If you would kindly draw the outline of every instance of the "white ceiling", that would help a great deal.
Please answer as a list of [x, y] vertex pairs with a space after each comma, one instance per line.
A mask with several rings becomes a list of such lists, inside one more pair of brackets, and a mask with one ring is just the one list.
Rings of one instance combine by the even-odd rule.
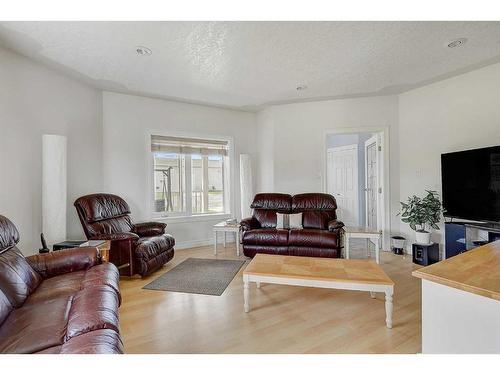
[[[397, 93], [476, 68], [500, 61], [500, 22], [0, 22], [0, 44], [80, 79], [102, 89], [247, 110], [254, 110], [270, 104], [313, 100], [390, 94]], [[449, 41], [461, 37], [468, 38], [468, 42], [461, 47], [452, 49], [446, 46]], [[154, 53], [149, 56], [138, 56], [134, 50], [137, 45], [148, 46]], [[297, 91], [296, 87], [302, 84], [309, 86], [306, 90]]]

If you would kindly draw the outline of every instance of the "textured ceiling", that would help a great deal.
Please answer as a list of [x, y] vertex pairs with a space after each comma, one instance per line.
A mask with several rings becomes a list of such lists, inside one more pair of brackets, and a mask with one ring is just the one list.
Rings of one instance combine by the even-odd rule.
[[[397, 93], [482, 66], [500, 61], [500, 22], [0, 22], [0, 44], [102, 89], [249, 110], [272, 104], [332, 98], [354, 97]], [[445, 46], [448, 41], [463, 37], [469, 41], [461, 47], [452, 49]], [[137, 45], [148, 46], [154, 53], [149, 56], [138, 56], [134, 50]], [[308, 85], [306, 90], [297, 91], [296, 87], [302, 84]]]

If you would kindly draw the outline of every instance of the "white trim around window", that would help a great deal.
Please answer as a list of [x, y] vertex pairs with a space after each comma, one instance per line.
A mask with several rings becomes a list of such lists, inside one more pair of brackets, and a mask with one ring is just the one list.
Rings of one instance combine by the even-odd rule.
[[[172, 131], [156, 129], [148, 129], [145, 133], [145, 143], [147, 183], [146, 195], [145, 199], [147, 209], [150, 214], [151, 219], [167, 222], [176, 223], [199, 221], [224, 220], [231, 217], [234, 212], [234, 199], [235, 195], [234, 190], [235, 186], [235, 167], [234, 138], [230, 136]], [[181, 214], [176, 214], [166, 215], [162, 213], [154, 212], [154, 177], [153, 173], [154, 159], [151, 150], [151, 135], [189, 138], [190, 139], [199, 139], [219, 141], [224, 141], [228, 142], [228, 163], [224, 163], [226, 184], [228, 188], [229, 192], [224, 194], [224, 205], [225, 213], [201, 214], [195, 214], [191, 215]]]

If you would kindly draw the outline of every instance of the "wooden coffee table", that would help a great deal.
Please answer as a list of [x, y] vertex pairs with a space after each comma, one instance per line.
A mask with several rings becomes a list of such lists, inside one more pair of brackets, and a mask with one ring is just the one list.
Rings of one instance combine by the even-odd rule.
[[244, 306], [245, 312], [250, 312], [249, 295], [249, 282], [255, 282], [260, 289], [260, 283], [267, 283], [311, 287], [364, 291], [370, 292], [371, 297], [375, 299], [375, 292], [385, 292], [386, 327], [392, 328], [393, 299], [394, 282], [389, 278], [378, 264], [372, 261], [357, 259], [338, 259], [257, 254], [243, 272], [244, 290]]

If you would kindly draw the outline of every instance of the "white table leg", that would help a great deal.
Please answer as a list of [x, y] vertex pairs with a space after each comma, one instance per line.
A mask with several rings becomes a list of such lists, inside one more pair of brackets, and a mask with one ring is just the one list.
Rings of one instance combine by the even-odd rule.
[[256, 282], [257, 289], [258, 288], [262, 287], [261, 286], [261, 283], [260, 282]]
[[375, 250], [376, 254], [376, 263], [378, 264], [380, 263], [380, 259], [381, 241], [381, 236], [378, 236], [377, 238], [377, 242]]
[[393, 306], [393, 294], [392, 290], [390, 291], [386, 291], [385, 294], [385, 299], [386, 319], [386, 324], [387, 328], [392, 328], [392, 324]]
[[223, 245], [225, 249], [226, 247], [226, 231], [224, 231], [224, 238]]
[[366, 250], [367, 258], [370, 258], [371, 257], [370, 246], [370, 238], [367, 238], [366, 241]]
[[236, 251], [238, 258], [240, 255], [240, 250], [239, 246], [240, 244], [239, 235], [239, 231], [237, 231], [236, 233], [235, 231], [236, 247]]
[[214, 255], [217, 255], [217, 231], [214, 231]]
[[370, 297], [373, 299], [377, 298], [376, 297], [376, 293], [374, 292], [370, 292]]
[[345, 234], [345, 245], [344, 243], [345, 251], [345, 259], [349, 259], [349, 235], [347, 234]]
[[249, 284], [248, 280], [244, 279], [244, 310], [247, 314], [248, 313], [250, 309], [249, 300]]

